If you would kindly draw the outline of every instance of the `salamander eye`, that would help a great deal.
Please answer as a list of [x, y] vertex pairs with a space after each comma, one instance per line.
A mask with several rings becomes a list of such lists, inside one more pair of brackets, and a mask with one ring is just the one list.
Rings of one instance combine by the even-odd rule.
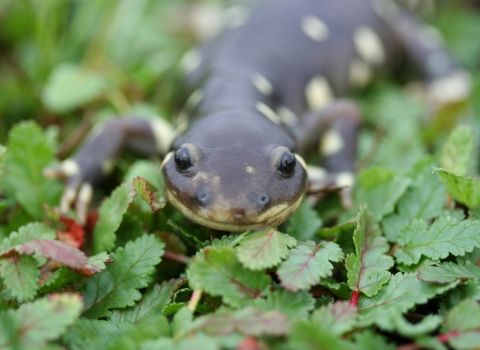
[[186, 170], [192, 166], [193, 165], [191, 157], [190, 152], [187, 147], [181, 147], [175, 152], [174, 157], [174, 161], [178, 170], [182, 171]]
[[288, 176], [292, 175], [296, 165], [296, 160], [295, 156], [292, 152], [288, 151], [285, 151], [281, 157], [281, 158], [279, 166], [279, 171], [284, 175]]

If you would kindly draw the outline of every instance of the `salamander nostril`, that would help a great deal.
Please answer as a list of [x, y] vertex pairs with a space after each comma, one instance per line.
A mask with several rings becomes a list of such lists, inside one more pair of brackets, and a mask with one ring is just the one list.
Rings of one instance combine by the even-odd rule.
[[269, 200], [269, 197], [266, 195], [264, 195], [260, 197], [260, 202], [263, 206], [264, 205], [268, 204]]
[[207, 192], [208, 191], [202, 190], [198, 190], [195, 196], [199, 204], [204, 206], [209, 204], [210, 202], [210, 197]]

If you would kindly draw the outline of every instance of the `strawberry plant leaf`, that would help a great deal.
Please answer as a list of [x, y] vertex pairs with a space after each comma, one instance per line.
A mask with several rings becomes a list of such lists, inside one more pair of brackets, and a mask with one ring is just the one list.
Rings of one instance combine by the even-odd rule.
[[356, 253], [348, 255], [346, 259], [346, 267], [349, 287], [354, 291], [361, 292], [370, 297], [376, 295], [383, 285], [388, 282], [391, 275], [388, 270], [395, 264], [393, 258], [387, 255], [389, 248], [386, 238], [382, 237], [378, 225], [374, 222], [372, 214], [368, 212], [366, 206], [362, 206], [357, 217], [357, 226], [353, 236]]
[[338, 301], [336, 302], [325, 305], [314, 311], [311, 318], [311, 322], [317, 325], [323, 329], [328, 329], [333, 334], [338, 335], [336, 336], [342, 335], [352, 330], [355, 325], [357, 314], [357, 307], [346, 301]]
[[1, 179], [3, 174], [4, 166], [6, 155], [7, 148], [5, 146], [1, 145], [0, 146], [0, 179]]
[[450, 289], [455, 287], [457, 283], [445, 285], [426, 283], [417, 279], [416, 274], [409, 274], [397, 273], [391, 277], [387, 284], [385, 284], [377, 295], [373, 298], [361, 295], [359, 299], [358, 307], [362, 322], [362, 324], [370, 324], [375, 323], [378, 325], [382, 323], [386, 313], [391, 308], [400, 313], [404, 313], [416, 305], [426, 303], [429, 299]]
[[392, 214], [384, 218], [382, 225], [385, 235], [390, 242], [396, 242], [398, 238], [398, 233], [414, 219], [431, 219], [440, 216], [445, 205], [446, 192], [445, 188], [441, 185], [438, 177], [431, 173], [422, 173], [415, 177], [413, 183], [407, 190], [405, 194], [399, 201], [397, 205], [397, 213]]
[[323, 349], [334, 349], [351, 350], [355, 349], [354, 344], [339, 337], [331, 333], [329, 328], [319, 327], [318, 323], [314, 323], [307, 321], [300, 321], [293, 325], [293, 326], [288, 339], [288, 348], [291, 349], [314, 350]]
[[173, 293], [184, 280], [179, 279], [175, 279], [164, 283], [155, 285], [155, 286], [145, 293], [143, 297], [135, 306], [120, 310], [114, 310], [110, 319], [116, 323], [128, 321], [129, 322], [134, 323], [154, 320], [162, 316], [162, 311], [172, 300]]
[[140, 177], [133, 178], [133, 183], [135, 187], [136, 191], [141, 197], [150, 207], [153, 212], [157, 211], [164, 208], [166, 204], [165, 200], [161, 201], [156, 198], [156, 194], [149, 189], [148, 185], [146, 180]]
[[277, 290], [268, 294], [266, 299], [254, 299], [252, 305], [256, 308], [264, 311], [277, 310], [292, 319], [306, 319], [308, 316], [310, 311], [314, 309], [315, 305], [315, 300], [310, 293], [303, 291], [295, 293], [284, 290]]
[[197, 256], [187, 271], [190, 286], [195, 289], [201, 289], [213, 296], [221, 296], [224, 302], [232, 306], [237, 307], [241, 306], [245, 300], [253, 299], [261, 296], [266, 295], [272, 279], [262, 271], [252, 271], [243, 267], [237, 258], [234, 249], [227, 247], [219, 249], [206, 248], [202, 256]]
[[160, 339], [145, 342], [140, 348], [140, 350], [186, 350], [191, 349], [214, 350], [220, 350], [221, 348], [218, 340], [214, 338], [208, 337], [200, 333], [193, 335], [188, 338], [183, 338], [177, 341], [170, 338], [158, 338]]
[[411, 180], [380, 168], [371, 168], [366, 170], [359, 175], [359, 182], [361, 186], [358, 192], [356, 201], [359, 205], [366, 204], [377, 222], [381, 220], [385, 216], [392, 213], [394, 211], [395, 205], [404, 193], [410, 184]]
[[58, 204], [62, 189], [61, 184], [57, 181], [44, 178], [42, 174], [43, 169], [49, 165], [54, 158], [54, 153], [46, 137], [38, 126], [32, 121], [20, 123], [10, 130], [9, 137], [7, 156], [5, 164], [5, 182], [13, 191], [14, 196], [18, 201], [33, 218], [40, 219], [43, 217], [45, 203], [51, 206]]
[[458, 125], [450, 134], [448, 139], [443, 148], [441, 162], [442, 168], [458, 176], [464, 176], [467, 172], [473, 147], [473, 131], [471, 127], [464, 125]]
[[425, 266], [421, 267], [418, 271], [418, 278], [423, 281], [443, 284], [447, 283], [451, 283], [457, 280], [459, 281], [463, 281], [471, 279], [480, 279], [480, 267], [470, 264], [456, 264], [452, 262], [447, 262], [443, 263], [440, 263], [436, 266]]
[[336, 243], [330, 242], [324, 242], [317, 244], [311, 241], [299, 243], [297, 247], [291, 250], [289, 258], [281, 264], [277, 271], [277, 274], [281, 281], [282, 286], [291, 291], [295, 292], [299, 290], [305, 290], [319, 283], [321, 278], [327, 277], [331, 275], [333, 266], [329, 261], [338, 262], [343, 259], [343, 254], [340, 247]]
[[55, 231], [50, 228], [44, 224], [39, 222], [33, 222], [19, 228], [18, 232], [12, 232], [9, 237], [5, 238], [0, 246], [0, 253], [10, 249], [14, 247], [28, 242], [32, 240], [39, 239], [48, 239], [53, 240], [56, 236]]
[[288, 234], [293, 237], [300, 241], [305, 241], [313, 239], [314, 235], [322, 225], [322, 221], [319, 216], [317, 212], [312, 208], [305, 199], [301, 204], [297, 210], [289, 220], [290, 225], [287, 230]]
[[259, 270], [269, 268], [278, 265], [283, 259], [288, 258], [289, 248], [296, 246], [297, 242], [294, 238], [278, 231], [272, 228], [268, 228], [268, 229], [250, 234], [243, 238], [236, 250], [238, 259], [246, 268], [253, 270]]
[[444, 331], [448, 332], [448, 342], [454, 349], [472, 349], [480, 347], [480, 306], [477, 301], [470, 299], [465, 299], [456, 306], [447, 314]]
[[408, 226], [400, 232], [398, 242], [400, 247], [395, 252], [395, 256], [398, 262], [406, 265], [410, 265], [418, 263], [422, 255], [436, 261], [445, 258], [450, 254], [456, 256], [463, 255], [467, 252], [471, 252], [476, 247], [480, 247], [480, 237], [478, 234], [478, 229], [479, 221], [466, 220], [459, 222], [455, 219], [451, 217], [437, 219], [430, 228], [425, 221], [415, 220]]
[[136, 194], [131, 182], [126, 182], [117, 187], [112, 193], [108, 199], [103, 202], [99, 210], [99, 219], [95, 227], [93, 238], [93, 250], [94, 254], [109, 250], [113, 248], [116, 239], [115, 232], [120, 225], [123, 216], [127, 210], [129, 205], [133, 200]]
[[115, 263], [108, 265], [107, 269], [91, 277], [83, 287], [85, 308], [84, 312], [84, 316], [88, 318], [97, 318], [109, 314], [109, 309], [118, 308], [123, 308], [127, 306], [133, 306], [135, 302], [141, 298], [141, 294], [138, 289], [146, 287], [151, 280], [156, 266], [161, 260], [164, 244], [159, 239], [152, 235], [146, 235], [128, 243], [124, 248], [120, 247], [113, 253], [110, 254]]
[[480, 206], [480, 184], [478, 180], [474, 178], [459, 176], [440, 168], [434, 168], [434, 171], [438, 176], [440, 180], [446, 188], [448, 193], [457, 201], [464, 204], [470, 208]]
[[370, 330], [367, 330], [360, 333], [354, 334], [355, 344], [355, 349], [360, 350], [395, 350], [396, 348], [395, 344], [391, 344], [387, 343], [385, 339], [381, 335], [374, 332]]
[[110, 260], [110, 255], [105, 252], [103, 252], [98, 254], [88, 257], [86, 266], [83, 267], [83, 268], [76, 270], [81, 273], [85, 275], [90, 276], [101, 271], [105, 269], [106, 267], [105, 263]]
[[276, 310], [265, 311], [261, 311], [251, 306], [246, 307], [233, 311], [225, 308], [221, 308], [214, 313], [209, 315], [197, 318], [184, 332], [187, 333], [194, 331], [200, 331], [207, 334], [214, 335], [226, 335], [234, 332], [238, 332], [244, 335], [257, 336], [265, 335], [280, 336], [286, 335], [290, 329], [290, 323], [287, 317], [283, 314]]
[[402, 315], [392, 308], [385, 313], [385, 317], [382, 323], [378, 323], [378, 327], [384, 331], [393, 332], [397, 332], [403, 336], [411, 338], [416, 338], [425, 335], [434, 331], [442, 324], [443, 318], [437, 315], [428, 315], [418, 322], [414, 324], [409, 323]]
[[15, 255], [5, 258], [0, 259], [0, 276], [3, 280], [4, 285], [8, 288], [13, 297], [15, 297], [19, 302], [30, 301], [36, 296], [40, 274], [37, 267], [37, 260], [33, 257], [15, 254]]
[[[42, 298], [30, 303], [26, 303], [22, 305], [16, 310], [11, 310], [3, 311], [3, 314], [7, 313], [10, 319], [14, 323], [7, 327], [14, 332], [15, 339], [10, 339], [16, 341], [19, 348], [32, 348], [44, 345], [50, 340], [56, 339], [66, 332], [68, 326], [72, 324], [80, 314], [82, 306], [81, 296], [74, 294], [53, 294], [46, 298]], [[0, 330], [0, 343], [10, 349], [10, 344], [6, 344], [4, 335]], [[5, 325], [2, 325], [1, 329], [5, 329]]]

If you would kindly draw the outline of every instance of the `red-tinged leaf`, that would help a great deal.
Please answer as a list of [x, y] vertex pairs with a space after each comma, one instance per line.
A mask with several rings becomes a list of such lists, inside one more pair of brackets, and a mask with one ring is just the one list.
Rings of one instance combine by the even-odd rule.
[[0, 252], [4, 253], [3, 252], [17, 246], [35, 239], [55, 239], [55, 232], [50, 228], [44, 224], [39, 222], [34, 222], [23, 226], [18, 229], [18, 232], [12, 232], [9, 237], [5, 238], [0, 246]]
[[325, 305], [312, 313], [311, 322], [325, 329], [329, 329], [332, 334], [338, 335], [342, 335], [352, 330], [355, 325], [357, 314], [357, 308], [346, 301], [337, 301], [337, 302]]
[[64, 225], [66, 230], [57, 230], [57, 236], [59, 240], [72, 246], [81, 249], [85, 241], [85, 232], [82, 226], [77, 223], [72, 219], [64, 216], [60, 216], [60, 220]]
[[[29, 349], [36, 349], [46, 345], [48, 341], [58, 339], [78, 317], [82, 307], [82, 301], [80, 296], [76, 294], [54, 294], [49, 297], [40, 299], [30, 303], [26, 303], [22, 305], [16, 310], [8, 310], [3, 316], [1, 321], [5, 321], [5, 315], [12, 322], [8, 325], [8, 329], [11, 334], [10, 339], [2, 338], [4, 348]], [[2, 324], [3, 329], [6, 324]]]
[[155, 198], [155, 193], [151, 191], [148, 187], [148, 183], [145, 179], [140, 177], [133, 178], [133, 183], [137, 192], [141, 197], [150, 207], [154, 212], [164, 208], [166, 204], [166, 200], [159, 200]]
[[477, 301], [470, 299], [465, 299], [448, 312], [448, 316], [447, 314], [445, 325], [443, 330], [447, 332], [438, 337], [442, 340], [447, 342], [455, 349], [478, 349], [480, 346], [480, 306]]
[[348, 254], [346, 261], [346, 265], [349, 287], [354, 291], [361, 292], [370, 297], [376, 295], [384, 284], [387, 283], [391, 275], [388, 270], [394, 265], [394, 261], [392, 257], [385, 254], [390, 250], [386, 238], [381, 236], [381, 232], [374, 220], [372, 214], [367, 211], [366, 206], [362, 206], [357, 217], [357, 226], [353, 237], [355, 245], [355, 254]]
[[115, 233], [119, 226], [125, 213], [136, 194], [131, 182], [126, 182], [117, 187], [112, 193], [109, 198], [103, 202], [99, 210], [99, 219], [95, 227], [93, 235], [93, 253], [97, 254], [101, 252], [111, 250], [114, 246], [116, 237]]
[[103, 252], [96, 255], [89, 257], [87, 263], [84, 267], [80, 269], [76, 269], [76, 271], [82, 274], [89, 276], [93, 275], [99, 272], [100, 272], [106, 268], [106, 264], [114, 262], [110, 258], [109, 254], [105, 253], [107, 252]]
[[240, 243], [239, 246], [236, 250], [238, 258], [242, 264], [244, 266], [252, 270], [259, 270], [272, 267], [277, 265], [284, 259], [288, 257], [289, 249], [297, 245], [297, 241], [292, 237], [280, 232], [272, 228], [247, 235]]
[[40, 273], [37, 267], [37, 261], [33, 257], [14, 254], [13, 256], [6, 258], [0, 259], [0, 276], [3, 280], [4, 285], [8, 288], [12, 296], [16, 298], [18, 302], [23, 302], [31, 300], [35, 297], [37, 293]]
[[187, 332], [196, 331], [201, 331], [208, 334], [215, 335], [223, 335], [230, 334], [234, 332], [238, 332], [245, 335], [257, 336], [266, 335], [274, 335], [279, 336], [286, 335], [290, 328], [290, 323], [287, 317], [281, 313], [275, 310], [269, 311], [260, 311], [251, 306], [234, 311], [222, 308], [212, 314], [196, 319], [189, 328]]
[[277, 273], [281, 281], [282, 286], [291, 291], [305, 290], [320, 282], [320, 278], [324, 278], [330, 276], [334, 267], [329, 261], [337, 262], [343, 260], [343, 254], [340, 247], [336, 244], [332, 242], [323, 242], [318, 245], [311, 241], [299, 243], [297, 247], [291, 250], [289, 258], [278, 268]]
[[14, 249], [19, 253], [29, 255], [38, 254], [63, 264], [73, 269], [80, 269], [85, 267], [87, 263], [87, 257], [83, 252], [63, 242], [52, 240], [34, 240], [21, 245]]

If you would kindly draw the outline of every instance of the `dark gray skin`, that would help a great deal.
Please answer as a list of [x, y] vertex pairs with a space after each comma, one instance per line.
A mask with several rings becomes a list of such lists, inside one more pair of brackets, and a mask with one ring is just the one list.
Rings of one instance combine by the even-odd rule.
[[[458, 89], [468, 90], [468, 78], [434, 36], [403, 11], [386, 0], [295, 0], [275, 0], [259, 6], [244, 25], [227, 31], [222, 36], [201, 48], [201, 63], [190, 73], [187, 84], [193, 89], [200, 87], [204, 98], [189, 112], [187, 129], [173, 140], [150, 121], [139, 119], [120, 119], [112, 122], [83, 146], [67, 167], [50, 170], [50, 175], [67, 177], [67, 186], [61, 208], [68, 209], [78, 191], [88, 193], [85, 185], [99, 179], [104, 161], [114, 159], [124, 147], [130, 147], [149, 155], [155, 154], [166, 155], [163, 168], [167, 198], [181, 213], [201, 225], [225, 231], [240, 231], [278, 225], [288, 219], [299, 205], [307, 189], [307, 170], [301, 155], [313, 150], [320, 143], [327, 176], [320, 178], [310, 175], [308, 181], [326, 186], [352, 186], [356, 150], [356, 137], [361, 114], [353, 102], [335, 99], [368, 82], [370, 75], [393, 66], [403, 54], [410, 58], [427, 80], [437, 101], [445, 96], [446, 103], [465, 97]], [[84, 213], [89, 200], [86, 194], [77, 199], [77, 211]], [[282, 163], [286, 158], [294, 167], [285, 173]], [[289, 111], [290, 118], [280, 116], [281, 109]], [[343, 198], [348, 205], [348, 190]], [[297, 161], [291, 161], [294, 153]]]

